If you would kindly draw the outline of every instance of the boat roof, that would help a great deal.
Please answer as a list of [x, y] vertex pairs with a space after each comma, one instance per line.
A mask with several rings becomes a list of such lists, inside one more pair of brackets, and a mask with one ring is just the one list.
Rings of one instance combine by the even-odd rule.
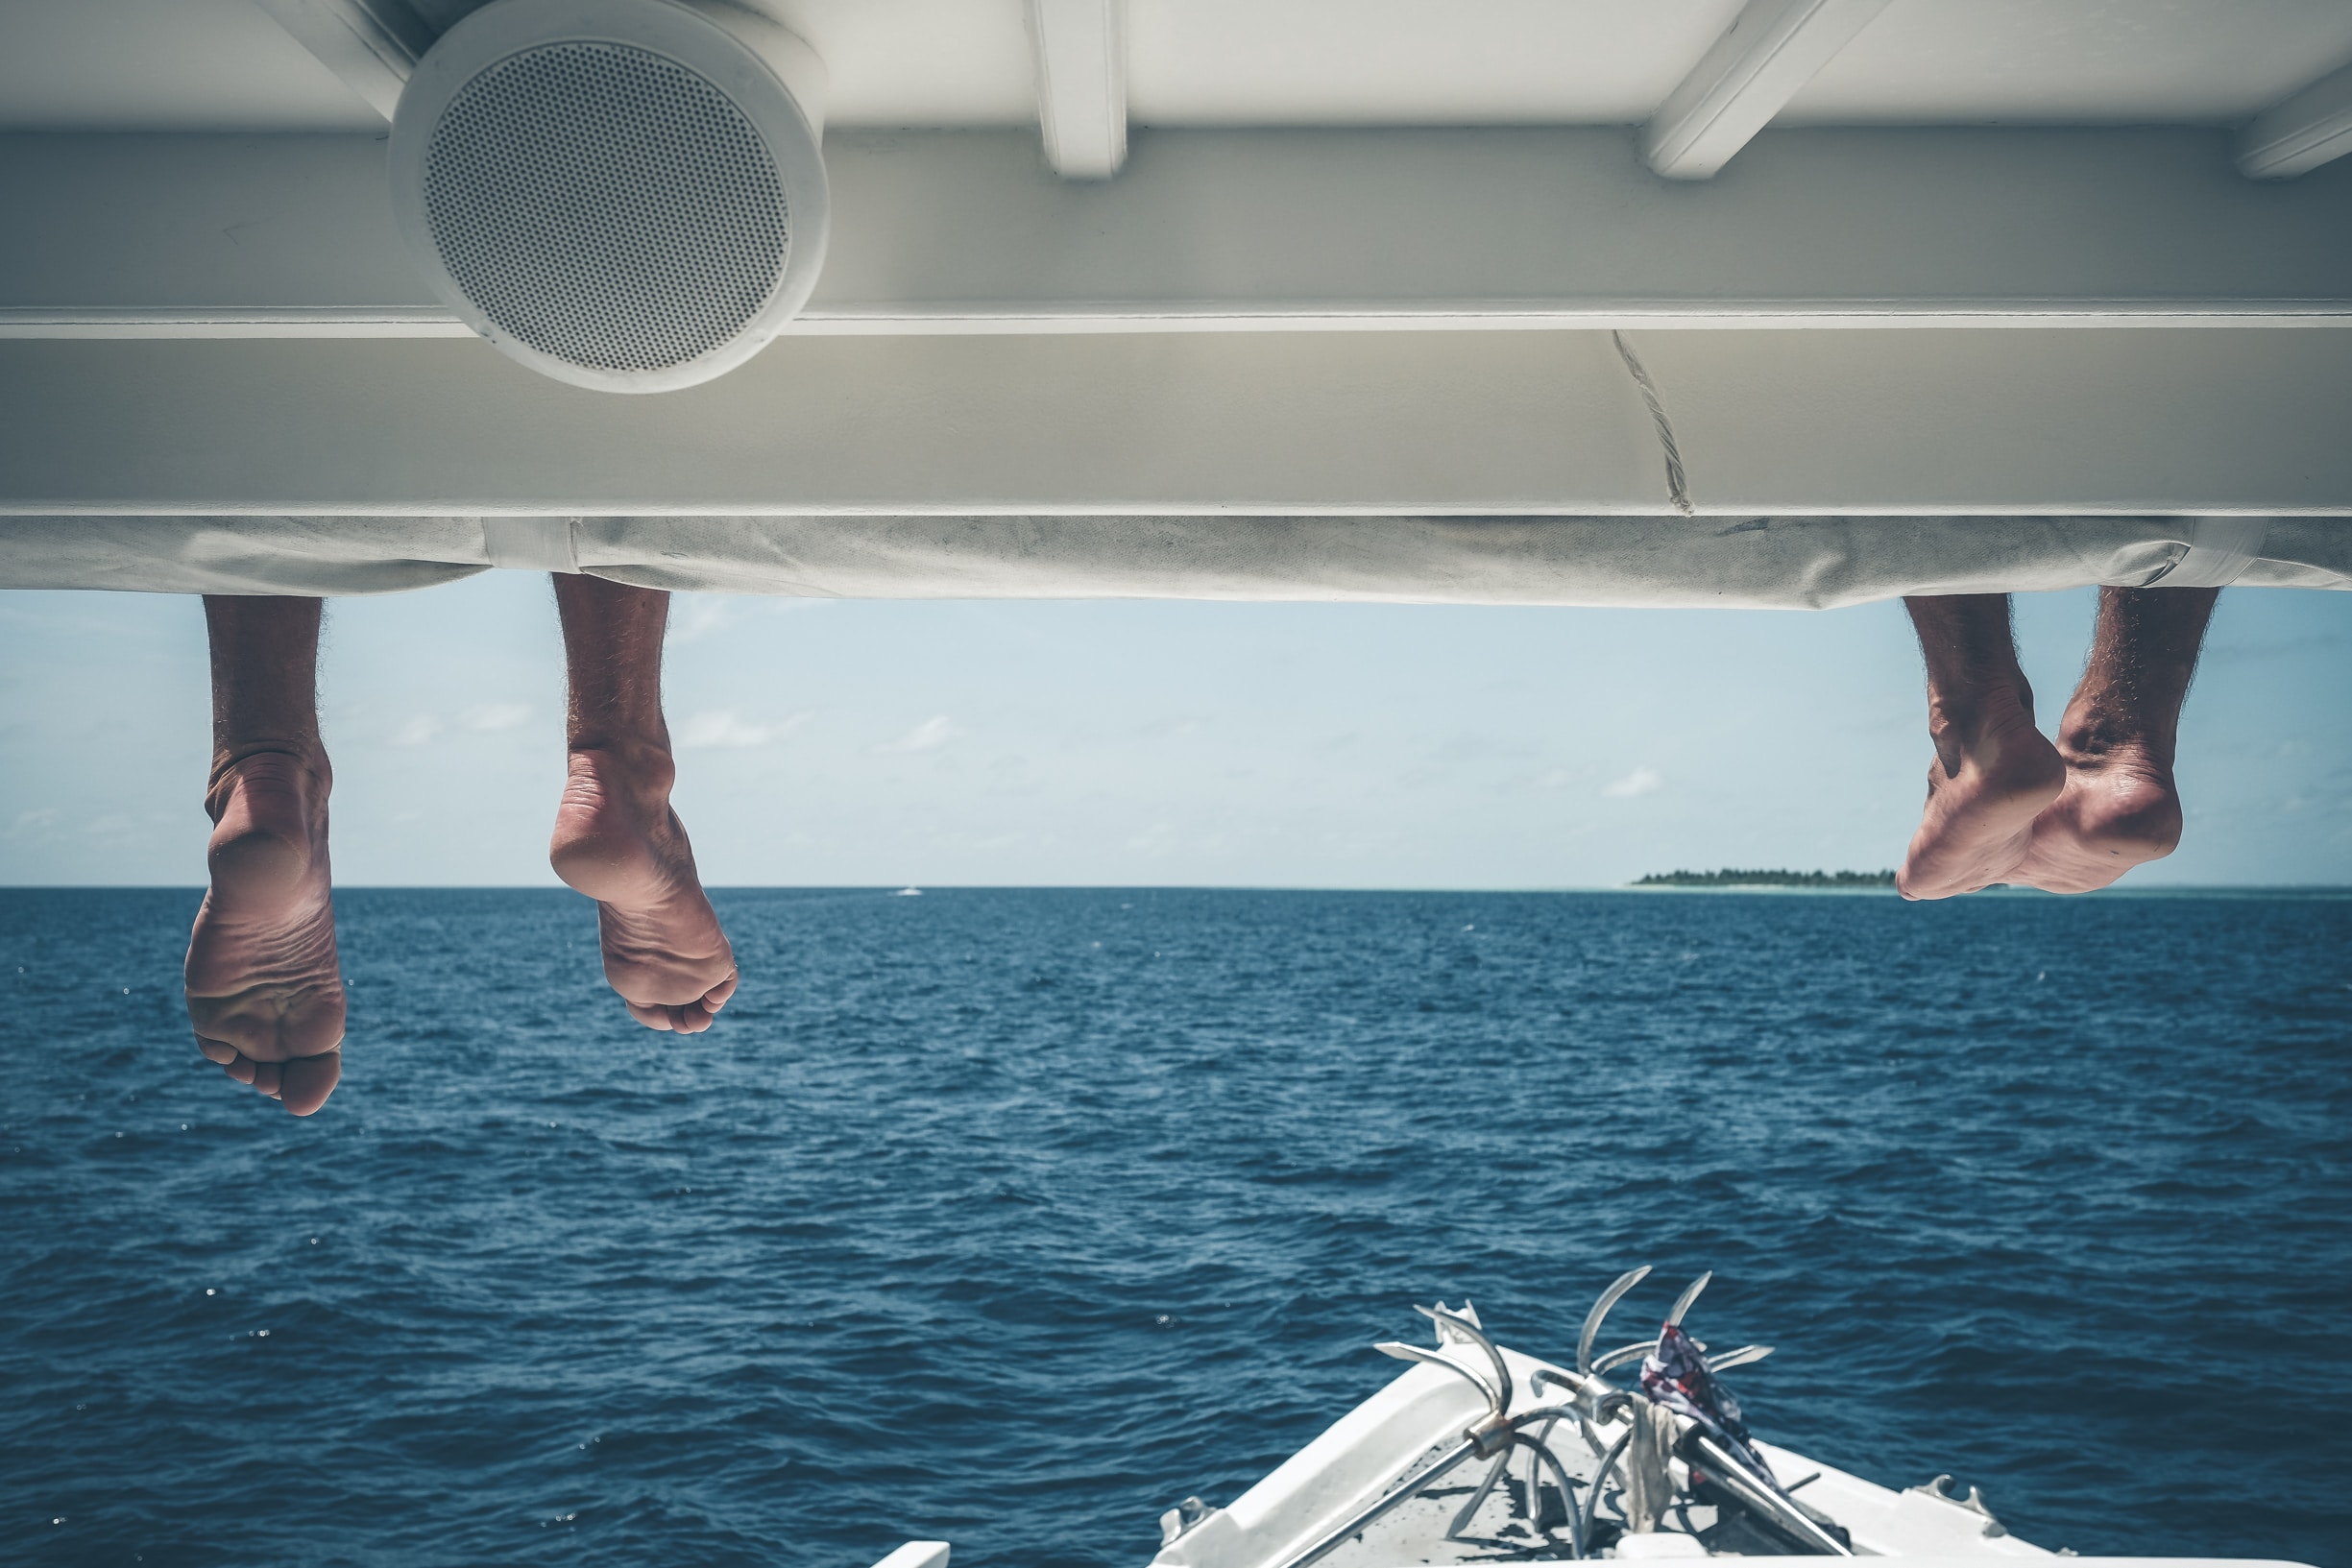
[[[758, 0], [824, 58], [833, 240], [815, 292], [785, 333], [740, 370], [688, 393], [615, 399], [539, 380], [487, 350], [422, 278], [394, 227], [382, 162], [395, 54], [426, 49], [470, 0], [18, 0], [0, 10], [0, 195], [28, 242], [0, 251], [0, 514], [1321, 516], [2341, 516], [2352, 514], [2352, 454], [2336, 413], [2351, 401], [2352, 11], [2328, 0]], [[1049, 70], [1058, 37], [1113, 38], [1107, 71]]]
[[[1377, 0], [1129, 0], [1126, 8], [1128, 116], [1136, 127], [1160, 129], [1515, 125], [1640, 125], [1743, 9], [1743, 0], [1455, 0], [1440, 5]], [[1794, 93], [1774, 120], [1781, 126], [2237, 126], [2352, 60], [2352, 10], [2331, 0], [1893, 0]], [[0, 128], [17, 132], [375, 132], [382, 118], [254, 0], [14, 0], [0, 12]], [[1025, 0], [768, 0], [764, 6], [814, 45], [833, 76], [828, 120], [836, 129], [1028, 129], [1037, 124], [1035, 75]], [[442, 28], [476, 7], [468, 0], [410, 0], [420, 17]]]

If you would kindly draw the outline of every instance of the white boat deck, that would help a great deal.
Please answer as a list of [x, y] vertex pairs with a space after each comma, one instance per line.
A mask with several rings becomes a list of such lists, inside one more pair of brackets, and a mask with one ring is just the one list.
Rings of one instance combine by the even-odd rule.
[[[1704, 1428], [1608, 1376], [1613, 1366], [1636, 1366], [1654, 1341], [1593, 1357], [1593, 1339], [1611, 1304], [1647, 1271], [1637, 1269], [1613, 1285], [1588, 1316], [1573, 1365], [1561, 1365], [1491, 1343], [1467, 1305], [1458, 1316], [1437, 1309], [1437, 1347], [1380, 1346], [1417, 1363], [1222, 1508], [1191, 1498], [1162, 1518], [1164, 1544], [1152, 1568], [1394, 1568], [1433, 1564], [1722, 1556], [1892, 1556], [1942, 1564], [2054, 1556], [2010, 1532], [1975, 1493], [1953, 1496], [1944, 1476], [1898, 1491], [1773, 1444], [1757, 1444], [1781, 1488], [1776, 1494], [1751, 1481], [1727, 1486]], [[1765, 1346], [1711, 1353], [1710, 1363], [1744, 1364], [1770, 1353]], [[1677, 1323], [1707, 1279], [1687, 1289], [1666, 1321]]]

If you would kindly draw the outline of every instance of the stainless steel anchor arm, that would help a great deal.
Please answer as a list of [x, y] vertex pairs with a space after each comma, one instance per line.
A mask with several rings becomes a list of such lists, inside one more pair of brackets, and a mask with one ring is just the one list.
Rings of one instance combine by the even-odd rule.
[[1692, 1450], [1709, 1463], [1709, 1480], [1724, 1485], [1756, 1510], [1764, 1513], [1791, 1534], [1826, 1555], [1850, 1557], [1856, 1555], [1786, 1499], [1764, 1484], [1712, 1437], [1700, 1431], [1691, 1437]]
[[1442, 1306], [1434, 1308], [1416, 1308], [1443, 1329], [1449, 1328], [1468, 1339], [1484, 1351], [1491, 1366], [1500, 1397], [1495, 1412], [1498, 1416], [1509, 1409], [1513, 1385], [1513, 1379], [1501, 1351], [1483, 1332], [1480, 1327], [1464, 1316], [1448, 1311]]
[[[1530, 1411], [1508, 1421], [1509, 1441], [1483, 1482], [1448, 1527], [1445, 1539], [1455, 1539], [1470, 1521], [1504, 1473], [1516, 1447], [1532, 1449], [1538, 1464], [1549, 1466], [1561, 1490], [1569, 1519], [1571, 1556], [1580, 1560], [1586, 1556], [1588, 1529], [1586, 1512], [1577, 1499], [1566, 1469], [1546, 1441], [1550, 1425], [1580, 1413], [1570, 1405]], [[1531, 1519], [1538, 1515], [1534, 1476], [1531, 1472], [1528, 1508]], [[1545, 1432], [1532, 1435], [1522, 1429], [1541, 1421]], [[1467, 1438], [1475, 1442], [1478, 1434], [1474, 1431]], [[1598, 1480], [1593, 1483], [1597, 1497]]]
[[1589, 1374], [1594, 1370], [1590, 1362], [1591, 1345], [1608, 1313], [1620, 1298], [1649, 1274], [1651, 1266], [1644, 1265], [1622, 1274], [1596, 1299], [1583, 1325], [1578, 1343], [1576, 1363], [1578, 1372]]
[[[1619, 1347], [1594, 1359], [1592, 1369], [1595, 1374], [1602, 1374], [1655, 1352], [1659, 1341], [1653, 1339]], [[1754, 1363], [1773, 1354], [1775, 1347], [1769, 1345], [1750, 1344], [1705, 1359], [1710, 1372]]]
[[1457, 1512], [1447, 1527], [1443, 1538], [1450, 1541], [1460, 1539], [1462, 1532], [1467, 1529], [1503, 1476], [1515, 1450], [1508, 1448], [1496, 1456], [1486, 1476], [1464, 1506]]
[[1682, 1323], [1684, 1317], [1701, 1293], [1712, 1280], [1712, 1270], [1708, 1270], [1689, 1283], [1676, 1300], [1669, 1312], [1665, 1320], [1668, 1324], [1678, 1326]]
[[1529, 1380], [1531, 1387], [1539, 1395], [1547, 1385], [1566, 1390], [1574, 1404], [1574, 1413], [1587, 1422], [1609, 1420], [1632, 1401], [1634, 1396], [1594, 1375], [1568, 1374], [1547, 1366], [1534, 1371]]
[[1620, 1365], [1642, 1359], [1655, 1352], [1659, 1341], [1652, 1339], [1618, 1347], [1593, 1359], [1591, 1370], [1595, 1376], [1604, 1374]]
[[1575, 1417], [1583, 1413], [1579, 1406], [1572, 1404], [1564, 1406], [1551, 1406], [1529, 1411], [1509, 1419], [1509, 1425], [1515, 1430], [1540, 1421], [1548, 1421]]
[[[1626, 1451], [1634, 1435], [1633, 1425], [1630, 1421], [1625, 1429], [1598, 1458], [1591, 1487], [1591, 1512], [1596, 1521], [1599, 1515], [1601, 1493], [1611, 1472], [1618, 1464]], [[1621, 1493], [1627, 1484], [1620, 1482]]]
[[1373, 1348], [1395, 1359], [1421, 1362], [1450, 1370], [1472, 1384], [1488, 1401], [1490, 1418], [1502, 1415], [1507, 1396], [1505, 1391], [1496, 1387], [1484, 1374], [1440, 1352], [1394, 1341], [1376, 1343]]
[[1585, 1513], [1575, 1495], [1566, 1469], [1547, 1443], [1540, 1438], [1515, 1432], [1517, 1442], [1532, 1448], [1542, 1461], [1550, 1466], [1561, 1491], [1568, 1516], [1572, 1557], [1582, 1561], [1586, 1556], [1587, 1525]]

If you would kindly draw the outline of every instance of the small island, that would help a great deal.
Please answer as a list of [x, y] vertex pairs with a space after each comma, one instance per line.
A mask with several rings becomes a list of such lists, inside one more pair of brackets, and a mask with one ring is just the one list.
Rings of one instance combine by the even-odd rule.
[[1719, 887], [1868, 888], [1895, 886], [1896, 874], [1892, 869], [1868, 873], [1843, 870], [1832, 873], [1811, 871], [1726, 869], [1707, 872], [1677, 871], [1644, 876], [1632, 886]]

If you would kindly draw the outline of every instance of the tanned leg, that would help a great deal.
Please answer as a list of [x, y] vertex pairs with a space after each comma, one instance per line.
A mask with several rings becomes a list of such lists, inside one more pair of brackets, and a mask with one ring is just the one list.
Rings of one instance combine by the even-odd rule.
[[1939, 899], [2015, 880], [2014, 871], [2027, 852], [2037, 816], [2060, 795], [2066, 771], [2055, 750], [2033, 725], [2031, 691], [2016, 658], [2007, 595], [1909, 597], [1904, 601], [1920, 639], [1928, 674], [1930, 735], [1937, 755], [1929, 766], [1927, 807], [1897, 880], [1902, 893], [1911, 899]]
[[2106, 886], [2133, 866], [2170, 855], [2181, 836], [2182, 811], [2172, 777], [2179, 717], [2219, 589], [2102, 589], [2095, 638], [2084, 676], [2067, 709], [2057, 741], [2067, 771], [2063, 792], [2036, 820], [2029, 847], [2014, 880], [2053, 892], [2077, 893]]
[[569, 773], [551, 843], [550, 861], [563, 880], [597, 902], [605, 975], [632, 1016], [650, 1028], [691, 1033], [706, 1029], [739, 983], [731, 949], [699, 882], [687, 832], [668, 803], [675, 771], [661, 702], [661, 663], [669, 595], [574, 573], [553, 579], [570, 668]]
[[208, 846], [210, 886], [195, 922], [185, 964], [186, 1001], [201, 1052], [227, 1073], [303, 1117], [323, 1106], [338, 1080], [347, 999], [339, 972], [330, 890], [327, 805], [332, 777], [315, 720], [315, 672], [323, 603], [319, 599], [206, 596], [214, 720], [213, 759], [205, 807], [215, 825]]

